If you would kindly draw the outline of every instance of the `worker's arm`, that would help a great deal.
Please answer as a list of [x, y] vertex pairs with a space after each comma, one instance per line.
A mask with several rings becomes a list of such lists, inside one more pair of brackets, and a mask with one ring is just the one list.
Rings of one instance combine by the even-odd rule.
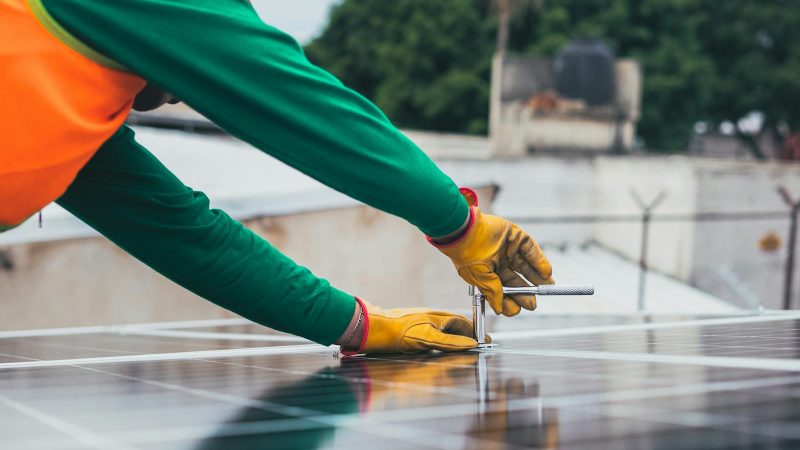
[[331, 344], [341, 336], [354, 315], [355, 297], [332, 287], [326, 280], [318, 278], [305, 268], [296, 264], [264, 240], [221, 211], [210, 208], [207, 196], [185, 186], [149, 152], [135, 141], [133, 131], [124, 126], [106, 142], [79, 174], [58, 203], [149, 266], [189, 290], [221, 306], [259, 323], [325, 344]]
[[134, 132], [127, 127], [123, 127], [106, 142], [81, 171], [58, 203], [127, 251], [163, 275], [202, 297], [258, 323], [324, 344], [347, 344], [344, 349], [377, 352], [468, 349], [475, 346], [469, 320], [453, 314], [411, 310], [406, 314], [383, 314], [379, 308], [369, 311], [352, 296], [336, 289], [281, 253], [267, 242], [221, 211], [209, 208], [209, 201], [205, 195], [186, 186], [134, 139]]
[[468, 207], [454, 183], [418, 148], [391, 124], [378, 108], [325, 71], [308, 62], [299, 45], [289, 36], [262, 22], [247, 0], [184, 1], [170, 0], [41, 0], [55, 20], [84, 43], [173, 94], [229, 132], [335, 189], [375, 207], [408, 220], [430, 236], [446, 235], [463, 226], [468, 216]]

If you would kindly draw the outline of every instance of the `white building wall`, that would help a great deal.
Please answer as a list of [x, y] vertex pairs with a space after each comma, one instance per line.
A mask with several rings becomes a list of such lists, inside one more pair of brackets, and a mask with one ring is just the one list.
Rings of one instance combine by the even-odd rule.
[[[749, 294], [769, 308], [782, 308], [784, 271], [788, 239], [788, 208], [777, 193], [777, 187], [783, 185], [796, 196], [800, 197], [800, 166], [788, 163], [750, 163], [707, 160], [698, 160], [696, 174], [698, 185], [698, 208], [703, 211], [787, 211], [787, 218], [781, 219], [702, 223], [697, 225], [693, 274], [692, 282], [703, 290], [735, 299], [743, 304]], [[777, 252], [765, 252], [759, 248], [759, 240], [771, 231], [781, 237], [783, 245]], [[720, 271], [726, 271], [741, 282], [748, 292], [739, 292], [723, 280]], [[795, 274], [795, 288], [799, 281]], [[795, 301], [795, 306], [800, 308], [800, 302]], [[800, 293], [800, 289], [794, 289], [795, 293]]]
[[[486, 180], [501, 187], [492, 209], [498, 214], [512, 218], [543, 217], [592, 214], [596, 209], [593, 193], [595, 189], [595, 161], [591, 158], [577, 158], [537, 157], [502, 160], [493, 160], [482, 162], [458, 160], [442, 160], [437, 163], [460, 185], [470, 185], [470, 180]], [[566, 242], [582, 242], [593, 238], [592, 225], [587, 223], [565, 224], [528, 223], [518, 220], [520, 225], [528, 229], [539, 242], [547, 244], [560, 244]]]
[[[696, 196], [697, 188], [691, 161], [677, 157], [646, 158], [630, 157], [602, 157], [597, 160], [595, 178], [595, 201], [598, 213], [636, 216], [642, 214], [642, 210], [634, 199], [632, 192], [636, 191], [645, 203], [651, 203], [661, 192], [665, 195], [662, 202], [653, 210], [653, 214], [690, 213], [696, 212]], [[688, 222], [651, 222], [649, 231], [648, 264], [652, 268], [686, 281], [691, 278], [694, 223]], [[595, 224], [593, 235], [595, 240], [633, 260], [638, 260], [640, 256], [642, 229], [641, 223], [600, 223]]]

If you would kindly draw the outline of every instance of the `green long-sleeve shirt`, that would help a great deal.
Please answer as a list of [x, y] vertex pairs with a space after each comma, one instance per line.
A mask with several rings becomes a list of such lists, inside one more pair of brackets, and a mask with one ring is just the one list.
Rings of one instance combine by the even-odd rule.
[[[387, 212], [400, 216], [430, 235], [446, 235], [464, 223], [469, 209], [454, 183], [370, 102], [346, 87], [329, 73], [309, 63], [294, 39], [262, 22], [247, 0], [39, 0], [56, 22], [86, 45], [172, 93], [235, 136], [341, 192]], [[258, 322], [326, 344], [337, 339], [353, 314], [353, 299], [296, 264], [220, 211], [209, 210], [204, 195], [187, 188], [134, 140], [132, 131], [121, 129], [79, 175], [60, 203], [138, 258], [179, 284], [222, 306]]]

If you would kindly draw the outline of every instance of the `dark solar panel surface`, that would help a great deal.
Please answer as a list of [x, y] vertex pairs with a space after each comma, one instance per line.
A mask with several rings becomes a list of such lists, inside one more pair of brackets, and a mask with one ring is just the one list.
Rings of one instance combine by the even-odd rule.
[[[99, 333], [45, 336], [2, 337], [0, 345], [0, 447], [4, 449], [136, 448], [141, 449], [265, 449], [362, 448], [509, 449], [518, 448], [665, 449], [800, 448], [800, 321], [797, 315], [781, 317], [745, 317], [674, 324], [678, 318], [550, 318], [522, 319], [506, 332], [497, 332], [499, 347], [489, 352], [335, 359], [328, 349], [291, 341], [209, 339], [208, 333], [252, 333], [262, 329], [249, 324], [176, 328], [190, 334], [162, 336]], [[19, 362], [84, 358], [74, 364], [26, 367]], [[177, 360], [171, 354], [215, 350], [211, 356]], [[225, 352], [244, 348], [264, 353], [232, 357]], [[140, 355], [143, 360], [113, 361], [115, 356]], [[529, 320], [528, 334], [519, 334], [523, 320]], [[560, 327], [537, 326], [550, 319]]]

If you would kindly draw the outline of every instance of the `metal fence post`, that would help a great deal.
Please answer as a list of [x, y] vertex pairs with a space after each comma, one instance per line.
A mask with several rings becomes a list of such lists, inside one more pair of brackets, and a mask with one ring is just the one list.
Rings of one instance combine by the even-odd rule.
[[636, 191], [635, 189], [631, 188], [630, 192], [634, 200], [642, 210], [642, 215], [641, 222], [642, 230], [640, 248], [640, 258], [639, 263], [640, 269], [638, 295], [638, 303], [637, 308], [639, 312], [644, 312], [645, 296], [646, 274], [648, 270], [647, 259], [647, 253], [649, 242], [649, 227], [653, 210], [663, 201], [666, 196], [666, 192], [662, 191], [648, 204], [644, 202], [640, 195]]
[[792, 304], [795, 258], [796, 240], [798, 216], [800, 212], [800, 201], [793, 201], [787, 189], [783, 186], [778, 186], [778, 192], [784, 201], [790, 208], [789, 214], [790, 224], [788, 235], [787, 256], [785, 266], [783, 302], [783, 310], [791, 309]]

